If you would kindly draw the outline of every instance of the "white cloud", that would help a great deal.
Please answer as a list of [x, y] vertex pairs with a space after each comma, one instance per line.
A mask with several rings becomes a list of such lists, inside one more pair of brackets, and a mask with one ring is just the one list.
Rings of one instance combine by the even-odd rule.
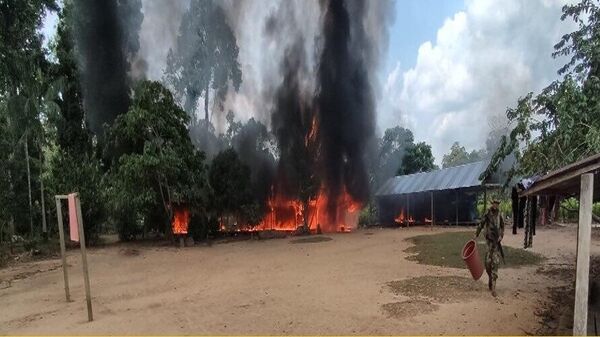
[[[447, 19], [437, 33], [436, 42], [424, 42], [419, 49], [416, 63], [413, 68], [405, 70], [400, 79], [398, 66], [388, 75], [385, 87], [389, 102], [379, 119], [379, 124], [383, 129], [392, 124], [403, 124], [412, 129], [418, 141], [426, 141], [432, 145], [438, 163], [454, 141], [458, 141], [469, 149], [483, 148], [489, 130], [488, 121], [495, 116], [503, 115], [507, 107], [514, 106], [518, 98], [532, 91], [538, 91], [557, 78], [556, 71], [565, 60], [554, 60], [551, 56], [553, 46], [563, 34], [573, 29], [572, 24], [559, 20], [564, 0], [513, 0], [507, 1], [479, 0], [466, 2], [466, 9]], [[405, 118], [398, 120], [395, 115], [398, 110], [403, 111]]]
[[394, 69], [389, 73], [387, 77], [386, 82], [384, 89], [384, 92], [387, 94], [394, 91], [399, 84], [398, 82], [399, 78], [401, 75], [401, 69], [400, 62], [397, 62], [397, 63]]

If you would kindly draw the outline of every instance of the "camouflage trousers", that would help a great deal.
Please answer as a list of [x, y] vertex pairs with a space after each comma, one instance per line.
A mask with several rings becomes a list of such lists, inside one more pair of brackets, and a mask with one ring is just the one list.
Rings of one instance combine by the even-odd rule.
[[500, 254], [498, 250], [496, 245], [491, 240], [487, 240], [487, 249], [485, 257], [485, 265], [486, 271], [494, 285], [498, 277], [498, 268], [500, 260]]

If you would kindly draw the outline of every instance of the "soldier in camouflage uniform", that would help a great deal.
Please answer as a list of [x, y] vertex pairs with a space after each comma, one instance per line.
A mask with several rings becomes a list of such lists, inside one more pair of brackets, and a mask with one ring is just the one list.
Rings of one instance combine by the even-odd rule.
[[483, 229], [487, 245], [487, 249], [485, 257], [485, 263], [486, 271], [489, 277], [488, 286], [494, 297], [497, 295], [495, 289], [498, 276], [498, 267], [500, 259], [499, 244], [504, 236], [504, 223], [503, 218], [499, 210], [499, 206], [500, 202], [497, 200], [493, 200], [490, 209], [487, 211], [482, 220], [477, 227], [475, 237], [477, 238]]

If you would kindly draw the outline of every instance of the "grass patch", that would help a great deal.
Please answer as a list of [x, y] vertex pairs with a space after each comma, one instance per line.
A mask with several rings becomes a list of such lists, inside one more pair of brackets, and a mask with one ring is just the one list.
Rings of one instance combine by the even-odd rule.
[[[409, 260], [414, 260], [421, 264], [433, 265], [437, 266], [457, 268], [465, 268], [465, 264], [461, 255], [464, 244], [473, 237], [473, 232], [449, 232], [430, 235], [420, 235], [406, 239], [416, 245], [409, 248], [404, 252], [416, 254], [409, 257]], [[544, 260], [544, 256], [518, 248], [514, 248], [503, 245], [506, 264], [501, 263], [500, 267], [517, 267], [538, 264]], [[480, 237], [478, 244], [478, 249], [482, 262], [485, 256], [486, 246], [485, 241]]]
[[311, 243], [316, 243], [330, 241], [332, 240], [332, 238], [324, 236], [311, 236], [306, 238], [296, 239], [289, 242], [292, 244]]
[[430, 313], [436, 311], [440, 306], [433, 304], [429, 301], [416, 299], [411, 299], [411, 300], [400, 302], [389, 303], [382, 305], [382, 310], [386, 313], [387, 317], [391, 317], [401, 319], [409, 317], [413, 317], [420, 314], [425, 314]]
[[475, 281], [471, 278], [455, 276], [422, 276], [398, 281], [393, 281], [386, 284], [394, 294], [407, 296], [413, 299], [417, 299], [425, 297], [433, 300], [437, 302], [455, 302], [463, 299], [481, 295], [485, 293], [486, 287], [480, 282]]

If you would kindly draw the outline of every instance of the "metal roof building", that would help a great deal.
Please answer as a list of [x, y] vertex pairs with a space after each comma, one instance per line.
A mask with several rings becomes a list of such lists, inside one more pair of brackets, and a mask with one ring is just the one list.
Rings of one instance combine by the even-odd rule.
[[463, 165], [434, 171], [418, 173], [409, 175], [397, 176], [391, 178], [379, 188], [375, 196], [395, 195], [433, 191], [450, 190], [462, 188], [480, 188], [483, 182], [479, 179], [480, 175], [484, 172], [488, 165], [487, 160]]
[[477, 219], [476, 205], [478, 193], [485, 193], [486, 189], [498, 187], [497, 183], [489, 180], [483, 181], [479, 178], [488, 166], [488, 161], [477, 162], [434, 171], [392, 177], [379, 188], [375, 195], [379, 207], [380, 223], [384, 224], [439, 223], [475, 223]]

